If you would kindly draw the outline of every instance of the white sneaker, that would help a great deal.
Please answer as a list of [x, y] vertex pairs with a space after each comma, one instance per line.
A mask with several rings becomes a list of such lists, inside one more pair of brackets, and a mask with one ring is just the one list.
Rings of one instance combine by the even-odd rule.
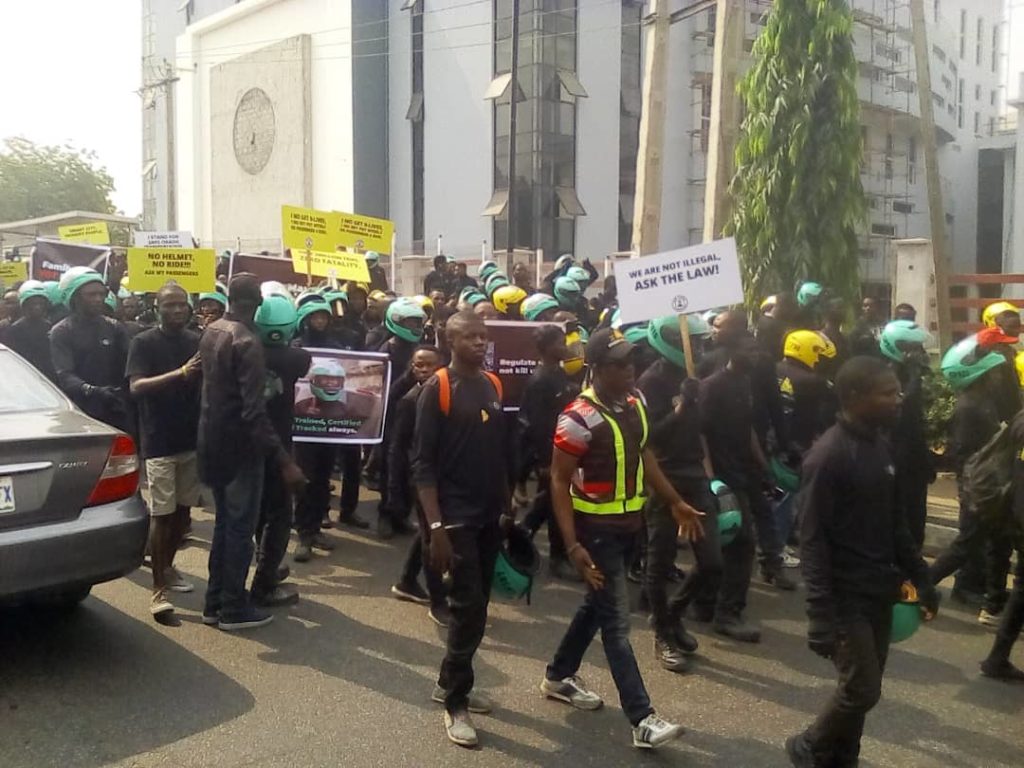
[[670, 723], [652, 713], [642, 720], [632, 731], [633, 743], [634, 747], [645, 749], [652, 749], [681, 736], [684, 730], [682, 726]]
[[467, 710], [463, 709], [454, 713], [444, 712], [444, 718], [445, 728], [448, 739], [459, 746], [474, 747], [478, 745], [477, 733]]
[[179, 571], [171, 565], [165, 572], [165, 583], [168, 590], [179, 593], [191, 593], [194, 589], [193, 584], [185, 580]]
[[782, 560], [782, 564], [784, 568], [796, 568], [801, 566], [801, 559], [788, 551], [788, 550], [783, 553]]
[[589, 711], [600, 709], [603, 705], [603, 701], [600, 696], [586, 688], [580, 677], [574, 675], [559, 681], [544, 679], [540, 685], [540, 691], [548, 698], [565, 702], [578, 709]]
[[153, 616], [159, 616], [163, 614], [174, 612], [174, 607], [166, 597], [165, 591], [161, 589], [153, 593], [150, 606], [150, 611]]
[[998, 628], [1001, 622], [1002, 617], [1000, 613], [994, 613], [990, 612], [985, 609], [981, 609], [978, 615], [977, 621], [980, 624], [987, 627]]

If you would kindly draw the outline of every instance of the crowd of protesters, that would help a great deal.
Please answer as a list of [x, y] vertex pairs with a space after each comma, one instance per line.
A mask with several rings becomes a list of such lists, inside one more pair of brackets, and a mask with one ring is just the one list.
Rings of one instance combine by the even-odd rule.
[[[324, 286], [299, 293], [245, 273], [196, 296], [171, 283], [154, 295], [111, 290], [96, 270], [73, 267], [55, 284], [30, 280], [3, 297], [0, 340], [30, 362], [86, 413], [135, 437], [145, 469], [152, 520], [148, 550], [153, 582], [150, 612], [161, 623], [174, 621], [173, 594], [194, 589], [173, 563], [191, 528], [191, 508], [203, 505], [216, 510], [202, 622], [226, 631], [257, 628], [299, 597], [286, 558], [300, 565], [335, 548], [324, 529], [339, 525], [366, 532], [372, 522], [358, 514], [361, 487], [379, 493], [374, 533], [382, 539], [410, 537], [391, 594], [424, 607], [448, 637], [433, 699], [444, 705], [445, 733], [458, 745], [479, 743], [470, 713], [487, 713], [493, 705], [474, 685], [473, 659], [484, 635], [492, 585], [536, 573], [535, 535], [546, 525], [549, 577], [580, 586], [582, 600], [539, 683], [543, 695], [584, 711], [603, 704], [577, 673], [598, 630], [635, 747], [659, 747], [683, 731], [655, 714], [629, 638], [630, 581], [640, 584], [641, 608], [650, 614], [656, 662], [675, 673], [694, 669], [698, 642], [686, 625], [694, 621], [737, 643], [759, 643], [761, 628], [745, 616], [751, 579], [791, 593], [801, 565], [809, 620], [808, 645], [838, 668], [838, 690], [807, 730], [786, 742], [795, 766], [856, 765], [865, 716], [880, 696], [895, 604], [913, 591], [927, 619], [938, 611], [937, 583], [954, 574], [953, 598], [979, 607], [978, 620], [998, 630], [982, 674], [1021, 681], [1009, 654], [1024, 621], [1024, 559], [1021, 555], [1024, 490], [996, 515], [980, 513], [969, 492], [973, 468], [998, 438], [1022, 449], [1020, 319], [1016, 306], [1000, 301], [984, 311], [984, 329], [946, 351], [935, 373], [929, 355], [933, 340], [908, 304], [897, 306], [890, 321], [878, 301], [866, 297], [853, 324], [850, 307], [815, 281], [765, 299], [754, 319], [738, 307], [638, 323], [620, 315], [614, 280], [564, 254], [535, 287], [525, 264], [504, 273], [493, 260], [474, 268], [439, 255], [418, 296], [390, 292], [377, 254], [366, 254], [372, 282]], [[385, 353], [393, 366], [381, 445], [291, 444], [295, 383], [310, 374], [311, 348]], [[938, 467], [926, 431], [927, 383], [931, 376], [944, 376], [957, 397], [945, 457], [957, 475], [961, 492], [960, 535], [931, 566], [922, 557], [929, 488]], [[533, 322], [538, 364], [515, 412], [505, 409], [502, 379], [485, 368], [489, 320]], [[1006, 589], [1013, 548], [1017, 549], [1016, 587]], [[681, 544], [692, 552], [685, 572], [676, 565]]]

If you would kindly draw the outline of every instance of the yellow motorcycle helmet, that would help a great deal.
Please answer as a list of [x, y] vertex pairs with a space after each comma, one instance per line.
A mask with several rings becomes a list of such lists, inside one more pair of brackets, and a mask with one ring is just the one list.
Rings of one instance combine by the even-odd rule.
[[526, 291], [517, 286], [511, 285], [505, 285], [495, 290], [492, 296], [491, 300], [496, 310], [503, 315], [519, 316], [518, 305], [522, 303], [527, 297]]
[[1015, 357], [1015, 367], [1018, 377], [1019, 383], [1021, 388], [1024, 389], [1024, 351], [1019, 351]]
[[566, 346], [568, 351], [568, 355], [561, 363], [563, 370], [570, 376], [576, 375], [582, 371], [584, 366], [585, 344], [579, 330], [572, 330], [566, 334]]
[[421, 294], [412, 296], [411, 300], [418, 305], [424, 312], [428, 318], [431, 317], [435, 306], [433, 301], [430, 297]]
[[982, 317], [982, 321], [985, 326], [990, 328], [996, 326], [996, 318], [1000, 315], [1006, 313], [1018, 314], [1019, 310], [1016, 306], [1006, 301], [998, 301], [989, 305], [983, 310]]
[[791, 332], [786, 336], [784, 344], [784, 357], [798, 361], [813, 370], [819, 365], [823, 358], [830, 360], [836, 358], [836, 346], [822, 333], [810, 330], [796, 330]]

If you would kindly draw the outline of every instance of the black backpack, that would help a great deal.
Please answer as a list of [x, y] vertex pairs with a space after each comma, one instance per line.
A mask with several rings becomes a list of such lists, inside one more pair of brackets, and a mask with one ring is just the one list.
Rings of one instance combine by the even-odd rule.
[[963, 471], [962, 482], [963, 493], [969, 509], [986, 523], [995, 527], [1002, 527], [1009, 523], [1014, 489], [1013, 483], [1014, 467], [1018, 451], [1016, 442], [1008, 425], [1003, 425], [989, 441], [966, 461]]

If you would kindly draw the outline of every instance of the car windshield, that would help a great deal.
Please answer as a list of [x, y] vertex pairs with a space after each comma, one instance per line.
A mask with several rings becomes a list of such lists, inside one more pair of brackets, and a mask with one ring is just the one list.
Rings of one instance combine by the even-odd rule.
[[11, 413], [44, 410], [67, 409], [67, 403], [56, 388], [40, 373], [28, 363], [10, 351], [0, 349], [0, 406], [0, 413]]

